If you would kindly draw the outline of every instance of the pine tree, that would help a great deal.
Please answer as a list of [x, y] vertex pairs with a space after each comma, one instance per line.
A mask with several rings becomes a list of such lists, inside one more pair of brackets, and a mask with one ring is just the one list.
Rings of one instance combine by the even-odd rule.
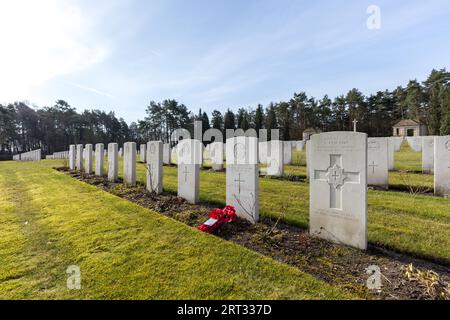
[[440, 134], [443, 135], [450, 135], [450, 85], [448, 85], [441, 91], [440, 100], [441, 98], [442, 112], [442, 116], [440, 128]]
[[258, 104], [258, 105], [255, 112], [254, 121], [254, 127], [258, 134], [259, 136], [259, 130], [263, 128], [264, 124], [264, 113], [263, 106], [260, 104]]
[[405, 102], [408, 109], [408, 118], [415, 120], [424, 120], [423, 103], [424, 99], [423, 88], [417, 80], [411, 80], [408, 84], [406, 91], [406, 95]]
[[201, 119], [202, 123], [203, 133], [209, 129], [211, 128], [209, 118], [206, 112], [203, 112], [202, 115]]
[[236, 113], [237, 124], [237, 128], [246, 130], [243, 128], [244, 125], [246, 114], [245, 115], [246, 112], [244, 108], [239, 108], [237, 114]]
[[227, 129], [236, 129], [235, 115], [234, 114], [230, 109], [228, 109], [224, 116], [224, 128]]
[[429, 133], [432, 135], [437, 135], [440, 133], [441, 123], [441, 119], [443, 111], [442, 100], [441, 98], [442, 92], [450, 79], [450, 74], [445, 71], [445, 69], [438, 71], [433, 69], [427, 80], [423, 83], [425, 88], [427, 110], [426, 115], [428, 125]]
[[215, 109], [212, 113], [211, 123], [213, 128], [223, 131], [224, 127], [224, 120], [222, 115], [220, 111], [216, 110]]
[[268, 138], [270, 141], [271, 137], [271, 131], [272, 129], [276, 129], [278, 128], [276, 112], [275, 111], [275, 107], [273, 103], [271, 103], [268, 107], [266, 113], [267, 115], [265, 121], [265, 127], [268, 131]]

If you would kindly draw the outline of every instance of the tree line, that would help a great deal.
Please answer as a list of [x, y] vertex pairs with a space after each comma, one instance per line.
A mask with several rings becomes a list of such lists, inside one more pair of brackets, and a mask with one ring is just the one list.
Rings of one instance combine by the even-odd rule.
[[426, 124], [430, 135], [450, 135], [450, 73], [444, 69], [432, 71], [425, 81], [411, 80], [405, 87], [399, 86], [391, 91], [387, 90], [366, 96], [355, 88], [344, 94], [331, 99], [327, 94], [321, 98], [310, 97], [304, 92], [295, 93], [289, 101], [273, 102], [265, 106], [260, 104], [254, 107], [240, 108], [235, 112], [230, 109], [225, 111], [215, 110], [209, 115], [201, 110], [195, 113], [182, 103], [170, 99], [159, 102], [151, 101], [146, 110], [146, 117], [142, 120], [128, 124], [112, 112], [107, 113], [100, 110], [89, 110], [79, 113], [64, 100], [58, 100], [53, 107], [36, 108], [20, 102], [0, 106], [0, 154], [6, 155], [41, 148], [45, 154], [66, 150], [70, 144], [102, 143], [134, 141], [144, 143], [149, 140], [161, 140], [169, 143], [171, 134], [176, 128], [185, 128], [193, 132], [194, 120], [202, 121], [204, 131], [210, 128], [220, 129], [225, 134], [225, 129], [279, 129], [282, 140], [301, 140], [303, 131], [308, 128], [314, 128], [321, 131], [349, 131], [353, 129], [353, 121], [358, 120], [358, 131], [366, 133], [374, 137], [392, 135], [392, 126], [401, 119], [414, 119]]

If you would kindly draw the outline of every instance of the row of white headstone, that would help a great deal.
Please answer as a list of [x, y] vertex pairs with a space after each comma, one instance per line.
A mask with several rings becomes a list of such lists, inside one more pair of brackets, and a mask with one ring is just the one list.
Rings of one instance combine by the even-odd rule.
[[[239, 137], [230, 139], [226, 149], [227, 157], [227, 204], [235, 206], [238, 214], [253, 222], [259, 220], [258, 195], [258, 144], [256, 138]], [[197, 140], [181, 140], [178, 146], [178, 195], [192, 203], [198, 203], [200, 182], [199, 175], [201, 163], [201, 156], [202, 144]], [[83, 149], [83, 145], [71, 145], [69, 152], [69, 166], [71, 170], [83, 171], [88, 174], [94, 173], [98, 176], [104, 176], [104, 144], [95, 144], [95, 165], [93, 169], [93, 144], [88, 144]], [[151, 141], [146, 144], [147, 188], [150, 192], [161, 193], [163, 189], [163, 144], [159, 141]], [[123, 180], [126, 185], [136, 185], [136, 143], [127, 141], [124, 145], [123, 174]], [[118, 145], [111, 142], [108, 146], [108, 180], [117, 182], [118, 172]], [[215, 146], [218, 152], [223, 152], [223, 146], [219, 144]], [[248, 151], [246, 146], [251, 147]]]
[[[268, 165], [267, 175], [279, 176], [283, 174], [283, 165], [291, 164], [293, 159], [292, 154], [292, 150], [302, 151], [304, 147], [304, 141], [271, 141], [269, 142], [259, 142], [258, 151], [258, 160], [260, 164]], [[203, 147], [202, 145], [202, 151], [198, 151], [202, 156], [202, 166], [204, 162], [210, 162], [214, 171], [218, 171], [223, 170], [223, 165], [226, 160], [226, 143], [215, 142]], [[165, 165], [174, 164], [178, 164], [178, 145], [172, 148], [171, 148], [169, 144], [163, 144], [163, 162]], [[140, 157], [141, 162], [145, 162], [145, 143], [139, 147], [141, 148]]]
[[409, 145], [413, 151], [418, 152], [422, 152], [422, 169], [423, 173], [434, 173], [434, 146], [435, 136], [418, 136], [416, 137], [407, 137], [406, 139]]
[[[388, 187], [388, 172], [394, 169], [395, 156], [395, 152], [400, 150], [402, 142], [403, 141], [393, 137], [387, 137], [385, 138], [368, 138], [368, 168], [370, 168], [368, 175], [368, 184], [371, 185], [386, 188]], [[311, 141], [306, 141], [306, 165], [309, 169], [311, 147], [310, 145]], [[311, 176], [309, 171], [307, 168], [307, 177]]]
[[[386, 157], [382, 156], [386, 148], [386, 140], [381, 139], [367, 138], [365, 134], [355, 133], [326, 133], [312, 137], [310, 151], [310, 191], [311, 195], [310, 210], [310, 223], [311, 233], [325, 238], [365, 249], [367, 241], [367, 184], [373, 168], [370, 161], [375, 159], [374, 153], [379, 150], [377, 158], [386, 163]], [[434, 158], [433, 164], [434, 172], [434, 184], [435, 194], [441, 196], [450, 196], [450, 136], [436, 136], [434, 137], [415, 137], [417, 150], [419, 145], [423, 146], [422, 150], [425, 154], [428, 147]]]
[[41, 149], [36, 149], [38, 150], [35, 150], [19, 154], [13, 156], [13, 160], [16, 161], [40, 161], [41, 159]]
[[450, 136], [423, 136], [421, 137], [408, 137], [408, 142], [413, 150], [417, 152], [422, 152], [422, 171], [425, 173], [434, 173], [434, 193], [439, 196], [450, 197]]
[[46, 158], [46, 159], [61, 160], [65, 160], [69, 158], [69, 151], [63, 151], [59, 152], [56, 152], [51, 155], [47, 155]]
[[430, 173], [434, 174], [434, 194], [438, 196], [450, 197], [450, 136], [418, 136], [414, 137], [405, 137], [411, 149], [417, 152], [422, 152], [422, 173]]
[[[394, 170], [395, 152], [399, 151], [403, 141], [403, 137], [390, 137], [386, 138], [368, 138], [368, 184], [370, 185], [388, 189], [389, 180], [389, 171]], [[406, 137], [408, 143], [413, 150], [417, 152], [422, 152], [422, 173], [434, 173], [435, 161], [435, 151], [434, 146], [435, 136], [427, 136], [425, 137]], [[443, 195], [439, 190], [439, 182], [436, 191], [436, 195]], [[308, 152], [309, 148], [307, 143], [306, 149], [307, 153], [307, 165], [308, 163]]]
[[[316, 236], [364, 249], [367, 243], [367, 135], [359, 133], [338, 132], [314, 135], [310, 143], [310, 209], [311, 233]], [[254, 223], [259, 220], [259, 186], [258, 139], [251, 137], [237, 137], [226, 140], [226, 203], [235, 207], [238, 215]], [[192, 203], [199, 202], [200, 180], [200, 169], [202, 154], [202, 144], [197, 140], [181, 140], [178, 146], [178, 196]], [[152, 192], [161, 193], [163, 189], [163, 144], [159, 140], [146, 143], [147, 189]], [[127, 142], [124, 146], [124, 184], [132, 185], [136, 184], [136, 142]], [[108, 145], [108, 180], [117, 181], [118, 151], [116, 142]], [[83, 170], [83, 145], [70, 145], [69, 165], [71, 169]], [[96, 144], [95, 149], [95, 174], [101, 177], [104, 173], [103, 164], [104, 157], [103, 144]], [[92, 174], [93, 145], [85, 145], [85, 173]], [[283, 143], [279, 141], [271, 141], [272, 154], [282, 157]], [[224, 151], [221, 145], [219, 150]]]
[[[383, 160], [386, 166], [388, 161], [386, 155], [389, 142], [386, 138], [368, 138], [366, 134], [350, 132], [331, 132], [313, 135], [308, 145], [308, 156], [310, 183], [310, 231], [314, 236], [363, 249], [367, 248], [367, 191], [369, 172], [372, 168], [368, 159], [376, 159], [371, 153], [377, 153], [378, 158], [384, 155]], [[226, 141], [226, 203], [235, 207], [238, 215], [252, 222], [258, 221], [259, 217], [258, 149], [259, 144], [256, 138], [248, 137], [236, 137]], [[199, 202], [200, 178], [200, 170], [202, 154], [202, 144], [197, 140], [181, 140], [177, 148], [178, 164], [178, 196], [192, 203]], [[152, 192], [161, 193], [163, 188], [162, 174], [164, 145], [159, 140], [146, 143], [147, 189]], [[436, 189], [450, 194], [450, 136], [447, 137], [434, 137], [434, 157], [440, 161], [435, 161], [435, 173], [439, 172], [437, 181], [442, 184]], [[130, 185], [136, 184], [136, 143], [129, 142], [124, 144], [124, 183]], [[117, 181], [118, 152], [116, 143], [108, 144], [108, 178], [112, 181]], [[70, 163], [71, 169], [83, 170], [82, 155], [83, 145], [72, 145], [70, 149]], [[95, 150], [95, 175], [103, 175], [103, 144], [97, 144]], [[92, 173], [92, 145], [86, 145], [86, 173]], [[281, 155], [282, 142], [272, 141], [274, 154]]]
[[422, 152], [422, 173], [433, 173], [435, 164], [434, 161], [435, 158], [434, 153], [434, 148], [435, 136], [416, 136], [414, 137], [405, 137], [408, 143], [412, 150], [416, 152]]

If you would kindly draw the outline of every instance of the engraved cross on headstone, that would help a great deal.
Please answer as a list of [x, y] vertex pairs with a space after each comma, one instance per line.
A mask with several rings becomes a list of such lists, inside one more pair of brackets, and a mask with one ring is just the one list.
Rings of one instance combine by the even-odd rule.
[[185, 175], [185, 179], [184, 179], [186, 183], [187, 181], [187, 175], [191, 172], [188, 171], [187, 166], [184, 166], [184, 170], [183, 174]]
[[329, 205], [331, 209], [342, 210], [342, 189], [346, 184], [351, 183], [359, 183], [360, 179], [360, 172], [346, 172], [342, 166], [342, 155], [330, 155], [330, 165], [327, 170], [314, 170], [314, 179], [320, 181], [328, 183], [330, 187], [330, 196]]
[[372, 168], [372, 174], [375, 174], [375, 167], [378, 167], [378, 165], [375, 165], [375, 162], [373, 160], [371, 165], [368, 166]]
[[238, 183], [238, 186], [239, 194], [241, 194], [241, 182], [246, 182], [243, 180], [241, 180], [241, 175], [239, 172], [238, 177], [238, 179], [233, 180]]

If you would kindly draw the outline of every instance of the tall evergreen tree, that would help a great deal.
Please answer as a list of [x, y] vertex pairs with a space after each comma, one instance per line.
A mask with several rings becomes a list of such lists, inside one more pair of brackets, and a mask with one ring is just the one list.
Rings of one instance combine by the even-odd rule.
[[443, 69], [438, 71], [433, 69], [427, 80], [423, 83], [424, 85], [427, 104], [426, 102], [426, 106], [427, 110], [426, 115], [429, 133], [432, 135], [438, 135], [440, 132], [441, 120], [443, 109], [441, 96], [443, 91], [448, 83], [450, 79], [450, 74]]
[[254, 127], [258, 134], [259, 136], [259, 130], [263, 128], [264, 126], [264, 110], [262, 105], [260, 104], [259, 103], [255, 111], [254, 122]]
[[406, 91], [406, 96], [405, 101], [408, 111], [408, 118], [416, 120], [423, 120], [424, 118], [423, 102], [424, 100], [423, 88], [417, 80], [411, 80], [408, 84]]
[[290, 139], [290, 135], [291, 123], [292, 119], [290, 116], [291, 112], [289, 103], [285, 102], [280, 102], [277, 106], [276, 110], [278, 123], [279, 123], [280, 135], [284, 141], [289, 141]]
[[227, 129], [236, 129], [235, 115], [234, 114], [230, 109], [228, 109], [224, 116], [224, 128]]
[[211, 128], [209, 118], [206, 112], [203, 112], [202, 115], [201, 119], [202, 123], [203, 133], [209, 129]]
[[450, 85], [448, 85], [441, 91], [440, 100], [441, 98], [442, 112], [442, 116], [440, 128], [440, 134], [443, 135], [450, 135]]
[[211, 123], [213, 128], [223, 131], [224, 127], [224, 120], [222, 115], [220, 111], [216, 110], [215, 109], [212, 113]]

